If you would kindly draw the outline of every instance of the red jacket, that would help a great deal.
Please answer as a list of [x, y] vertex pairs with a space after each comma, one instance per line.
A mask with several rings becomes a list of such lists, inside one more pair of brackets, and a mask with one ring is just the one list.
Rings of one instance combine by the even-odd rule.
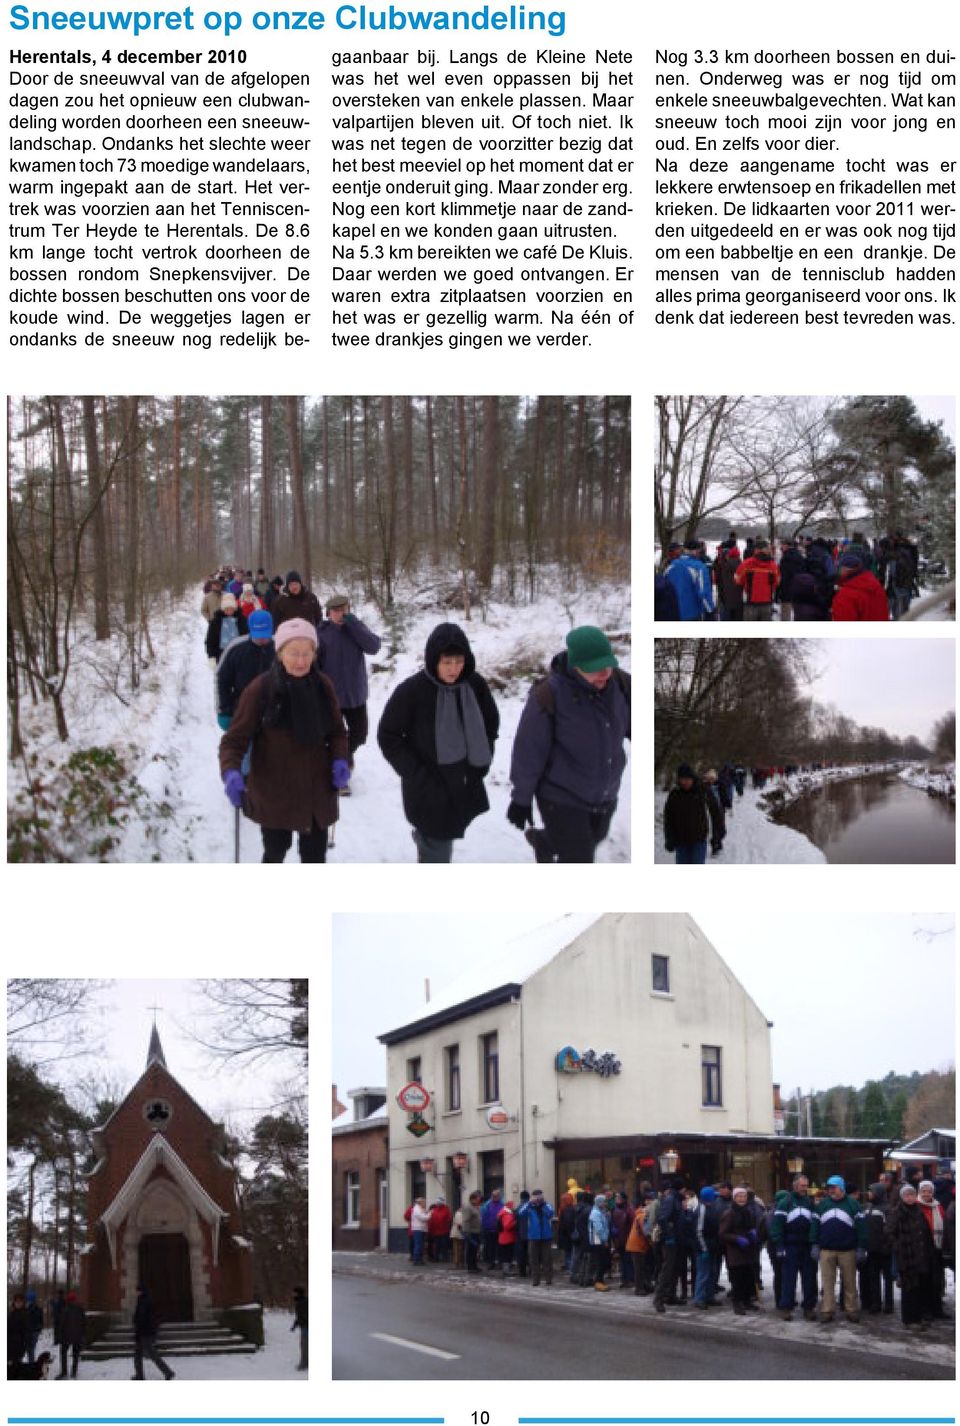
[[834, 621], [878, 621], [887, 622], [889, 618], [889, 607], [885, 592], [878, 580], [869, 571], [863, 570], [849, 578], [843, 579], [834, 597], [832, 605], [832, 617]]
[[434, 1204], [430, 1210], [428, 1229], [429, 1236], [446, 1236], [450, 1231], [452, 1224], [452, 1212], [449, 1206], [445, 1204]]
[[735, 582], [746, 591], [747, 603], [754, 605], [772, 603], [775, 591], [780, 581], [780, 571], [772, 557], [763, 558], [753, 555], [738, 566], [734, 576]]

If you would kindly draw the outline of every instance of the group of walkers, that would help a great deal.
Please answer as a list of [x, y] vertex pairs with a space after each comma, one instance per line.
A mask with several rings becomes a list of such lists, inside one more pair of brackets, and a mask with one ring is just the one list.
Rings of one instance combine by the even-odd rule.
[[[215, 667], [220, 771], [230, 804], [261, 826], [264, 862], [283, 862], [296, 832], [301, 862], [325, 862], [329, 832], [339, 816], [339, 799], [349, 794], [356, 753], [368, 737], [366, 656], [378, 653], [382, 639], [353, 613], [347, 594], [331, 594], [324, 608], [293, 569], [283, 581], [222, 570], [205, 585], [201, 610], [206, 621], [205, 648]], [[624, 742], [630, 735], [630, 683], [602, 629], [584, 625], [571, 631], [548, 671], [530, 690], [513, 743], [508, 821], [525, 836], [537, 862], [592, 862], [612, 823], [625, 764]], [[379, 748], [400, 780], [403, 807], [420, 863], [450, 863], [454, 844], [490, 805], [485, 787], [499, 730], [500, 714], [487, 680], [478, 672], [468, 637], [456, 623], [442, 622], [428, 635], [421, 669], [394, 687], [376, 729]], [[245, 612], [233, 590], [236, 584], [260, 603]], [[535, 802], [543, 825], [534, 825]]]
[[902, 619], [919, 590], [919, 549], [902, 531], [871, 541], [859, 532], [841, 541], [821, 536], [783, 537], [779, 542], [779, 555], [770, 540], [747, 538], [742, 553], [737, 533], [732, 529], [711, 558], [702, 539], [670, 544], [666, 552], [667, 565], [655, 582], [655, 619], [660, 620], [770, 621], [778, 607], [781, 621], [875, 622]]
[[[608, 1186], [594, 1194], [570, 1179], [556, 1211], [540, 1189], [522, 1190], [514, 1201], [495, 1188], [486, 1199], [476, 1190], [454, 1214], [442, 1196], [429, 1205], [421, 1196], [406, 1210], [412, 1262], [452, 1263], [470, 1272], [512, 1273], [548, 1287], [562, 1270], [572, 1285], [606, 1293], [617, 1276], [620, 1288], [649, 1297], [657, 1314], [687, 1303], [705, 1312], [727, 1298], [736, 1316], [760, 1310], [766, 1263], [774, 1307], [785, 1322], [800, 1308], [805, 1320], [831, 1324], [842, 1310], [848, 1322], [895, 1311], [894, 1283], [900, 1288], [900, 1318], [906, 1329], [920, 1332], [944, 1317], [945, 1269], [955, 1271], [955, 1185], [953, 1172], [944, 1171], [933, 1181], [919, 1167], [901, 1183], [887, 1171], [863, 1193], [840, 1175], [830, 1175], [822, 1187], [813, 1188], [807, 1175], [799, 1174], [766, 1205], [749, 1185], [721, 1182], [694, 1189], [677, 1176], [657, 1190], [641, 1182], [634, 1201]], [[719, 1286], [724, 1268], [728, 1287]]]
[[[53, 1359], [51, 1352], [37, 1350], [44, 1327], [44, 1312], [31, 1288], [25, 1294], [15, 1293], [8, 1316], [7, 1337], [7, 1379], [45, 1379]], [[87, 1335], [86, 1313], [76, 1292], [59, 1289], [48, 1303], [49, 1321], [52, 1328], [53, 1346], [59, 1349], [60, 1371], [56, 1379], [77, 1378]], [[145, 1380], [144, 1360], [152, 1362], [166, 1381], [177, 1375], [160, 1355], [156, 1345], [160, 1323], [146, 1284], [138, 1283], [131, 1323], [133, 1331], [133, 1380]], [[293, 1294], [293, 1320], [290, 1330], [299, 1333], [300, 1356], [296, 1370], [308, 1370], [308, 1299], [304, 1288], [297, 1286]]]
[[[7, 1333], [8, 1379], [42, 1379], [52, 1363], [52, 1353], [37, 1353], [37, 1348], [44, 1325], [44, 1314], [32, 1289], [24, 1295], [15, 1294], [9, 1315]], [[86, 1345], [86, 1312], [76, 1292], [60, 1289], [49, 1304], [54, 1347], [59, 1349], [60, 1370], [56, 1379], [77, 1378], [83, 1350]], [[134, 1380], [144, 1380], [144, 1359], [151, 1361], [167, 1381], [176, 1375], [159, 1354], [156, 1345], [158, 1323], [150, 1295], [144, 1284], [138, 1284], [132, 1320]]]
[[724, 762], [719, 769], [709, 768], [700, 776], [691, 764], [684, 762], [677, 767], [675, 784], [668, 793], [663, 812], [664, 845], [667, 852], [674, 854], [677, 864], [705, 864], [708, 850], [715, 856], [721, 851], [727, 834], [727, 822], [733, 815], [735, 799], [743, 797], [749, 776], [751, 788], [760, 791], [771, 781], [833, 768], [840, 765], [831, 762], [791, 763], [773, 766], [753, 765], [749, 770], [740, 763]]

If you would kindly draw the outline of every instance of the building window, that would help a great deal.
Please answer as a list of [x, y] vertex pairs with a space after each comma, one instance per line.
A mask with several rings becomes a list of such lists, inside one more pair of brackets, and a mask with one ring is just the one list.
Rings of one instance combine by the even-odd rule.
[[421, 1169], [418, 1161], [408, 1162], [409, 1198], [409, 1205], [418, 1197], [426, 1197], [426, 1173]]
[[360, 1172], [355, 1170], [347, 1172], [345, 1176], [345, 1226], [350, 1227], [360, 1226]]
[[455, 1044], [447, 1047], [445, 1051], [446, 1069], [446, 1108], [448, 1112], [458, 1111], [461, 1107], [461, 1083], [459, 1049], [459, 1045]]
[[422, 1083], [422, 1058], [418, 1056], [407, 1061], [407, 1078], [408, 1082]]
[[504, 1154], [502, 1150], [480, 1153], [480, 1187], [484, 1200], [488, 1199], [493, 1189], [504, 1189]]
[[493, 1032], [480, 1037], [481, 1053], [481, 1078], [483, 1103], [497, 1103], [500, 1097], [499, 1076], [498, 1032]]
[[721, 1056], [721, 1048], [714, 1046], [701, 1046], [702, 1077], [702, 1102], [704, 1106], [722, 1106]]
[[652, 988], [654, 992], [669, 994], [670, 990], [669, 965], [669, 957], [654, 954], [651, 958], [652, 962]]

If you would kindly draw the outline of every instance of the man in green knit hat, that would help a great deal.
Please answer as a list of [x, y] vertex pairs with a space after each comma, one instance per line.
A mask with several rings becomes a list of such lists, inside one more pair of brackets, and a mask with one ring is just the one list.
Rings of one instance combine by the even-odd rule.
[[[600, 628], [584, 625], [569, 631], [565, 650], [553, 657], [548, 675], [535, 683], [529, 695], [514, 740], [511, 764], [512, 798], [506, 816], [524, 834], [539, 862], [590, 863], [609, 830], [626, 761], [623, 742], [630, 737], [630, 677], [620, 669], [608, 638]], [[541, 813], [543, 828], [533, 827], [533, 798]]]

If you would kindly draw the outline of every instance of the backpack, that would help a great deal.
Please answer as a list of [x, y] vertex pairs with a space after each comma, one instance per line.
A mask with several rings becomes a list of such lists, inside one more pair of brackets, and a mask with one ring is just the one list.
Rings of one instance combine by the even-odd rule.
[[[539, 709], [552, 717], [555, 713], [555, 698], [553, 690], [550, 684], [550, 675], [545, 675], [534, 682], [533, 690]], [[613, 678], [619, 686], [626, 700], [629, 709], [631, 705], [631, 674], [617, 667], [613, 672]]]

